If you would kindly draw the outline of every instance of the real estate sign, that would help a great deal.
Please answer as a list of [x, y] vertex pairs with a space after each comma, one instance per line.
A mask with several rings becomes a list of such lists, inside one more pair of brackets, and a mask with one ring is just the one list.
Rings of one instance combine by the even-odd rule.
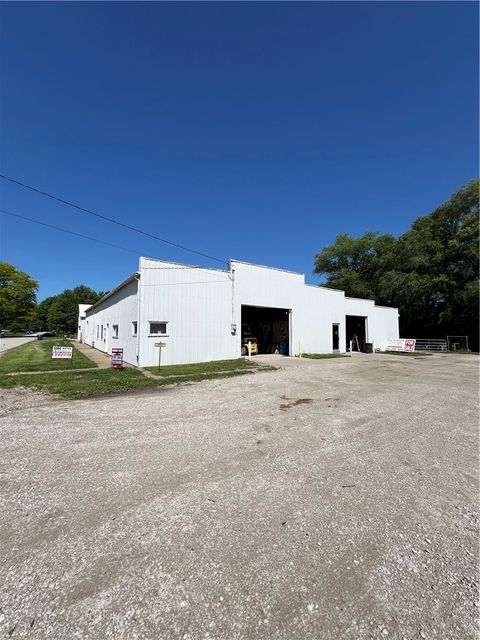
[[52, 346], [52, 359], [72, 359], [73, 355], [73, 347], [59, 346]]
[[387, 339], [385, 349], [385, 351], [415, 352], [415, 348], [416, 340], [414, 339]]
[[123, 367], [123, 348], [112, 348], [111, 359], [111, 366], [114, 368], [119, 368]]

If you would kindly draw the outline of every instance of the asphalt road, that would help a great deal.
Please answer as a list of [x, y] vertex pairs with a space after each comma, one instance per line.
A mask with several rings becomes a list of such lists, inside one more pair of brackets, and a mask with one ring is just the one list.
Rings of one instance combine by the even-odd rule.
[[1, 391], [6, 412], [1, 421], [0, 457], [2, 578], [0, 582], [1, 628], [6, 638], [58, 639], [255, 640], [405, 638], [474, 639], [479, 610], [478, 577], [478, 357], [449, 355], [417, 359], [398, 356], [360, 355], [347, 359], [316, 361], [276, 358], [283, 365], [280, 371], [114, 397], [66, 402], [25, 394], [17, 405], [18, 391]]

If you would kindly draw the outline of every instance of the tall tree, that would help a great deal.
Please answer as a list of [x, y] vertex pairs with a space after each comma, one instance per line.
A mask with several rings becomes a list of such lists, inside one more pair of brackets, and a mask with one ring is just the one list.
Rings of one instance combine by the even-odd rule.
[[400, 311], [400, 324], [402, 335], [414, 337], [440, 337], [449, 334], [468, 335], [472, 344], [478, 348], [478, 336], [479, 196], [479, 181], [475, 180], [457, 192], [447, 201], [430, 214], [416, 219], [410, 230], [397, 239], [390, 235], [383, 236], [370, 232], [358, 238], [343, 234], [338, 236], [332, 246], [325, 248], [315, 256], [315, 273], [327, 275], [327, 286], [344, 289], [348, 295], [373, 298], [380, 304], [398, 306]]
[[48, 306], [47, 321], [48, 329], [67, 335], [75, 334], [76, 332], [78, 317], [78, 304], [93, 304], [106, 294], [106, 292], [97, 292], [84, 285], [80, 285], [72, 289], [64, 290], [61, 294], [54, 296]]
[[4, 262], [0, 262], [0, 329], [23, 330], [29, 327], [35, 306], [38, 287], [38, 283], [28, 274], [17, 269], [12, 265]]

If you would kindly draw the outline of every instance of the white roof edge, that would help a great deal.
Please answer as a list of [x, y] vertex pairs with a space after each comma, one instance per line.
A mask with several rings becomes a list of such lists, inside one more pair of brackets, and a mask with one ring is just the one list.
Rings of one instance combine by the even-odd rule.
[[138, 271], [132, 274], [125, 280], [118, 285], [99, 300], [88, 308], [86, 311], [87, 312], [99, 305], [128, 284], [134, 280], [140, 275]]
[[145, 256], [140, 256], [140, 260], [147, 260], [157, 262], [164, 264], [176, 265], [179, 268], [198, 269], [211, 270], [223, 272], [228, 272], [228, 269], [223, 269], [212, 267], [203, 266], [197, 265], [193, 265], [186, 263], [181, 263], [170, 260], [166, 260]]
[[309, 284], [305, 283], [305, 286], [310, 287], [316, 289], [324, 289], [328, 291], [332, 291], [337, 292], [344, 294], [345, 292], [342, 290], [341, 290], [334, 288], [328, 287], [323, 285], [319, 285]]
[[255, 267], [260, 268], [278, 271], [288, 273], [305, 277], [305, 273], [297, 272], [293, 271], [276, 267], [268, 266], [235, 259], [231, 258], [228, 263], [237, 263]]

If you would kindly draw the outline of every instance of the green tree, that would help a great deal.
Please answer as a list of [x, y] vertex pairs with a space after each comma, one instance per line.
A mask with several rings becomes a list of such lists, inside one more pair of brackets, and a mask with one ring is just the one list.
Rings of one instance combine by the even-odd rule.
[[400, 324], [402, 335], [414, 337], [443, 337], [448, 334], [468, 335], [473, 346], [478, 348], [478, 331], [479, 201], [479, 181], [475, 180], [462, 188], [430, 214], [416, 219], [410, 230], [397, 239], [389, 234], [382, 236], [370, 231], [357, 239], [345, 234], [338, 235], [332, 246], [325, 248], [315, 256], [315, 273], [327, 275], [327, 286], [343, 289], [349, 296], [374, 298], [379, 304], [398, 306], [400, 313]]
[[38, 284], [30, 275], [17, 269], [12, 265], [4, 262], [0, 262], [0, 329], [22, 330], [29, 328], [35, 307]]
[[105, 292], [96, 292], [83, 284], [71, 289], [64, 290], [61, 294], [54, 296], [48, 307], [47, 320], [48, 329], [59, 333], [68, 335], [75, 334], [77, 329], [78, 313], [78, 304], [93, 304], [105, 295]]
[[35, 309], [33, 320], [33, 329], [36, 331], [43, 331], [48, 330], [48, 316], [49, 310], [52, 304], [55, 300], [57, 296], [52, 296], [47, 298], [38, 304]]

